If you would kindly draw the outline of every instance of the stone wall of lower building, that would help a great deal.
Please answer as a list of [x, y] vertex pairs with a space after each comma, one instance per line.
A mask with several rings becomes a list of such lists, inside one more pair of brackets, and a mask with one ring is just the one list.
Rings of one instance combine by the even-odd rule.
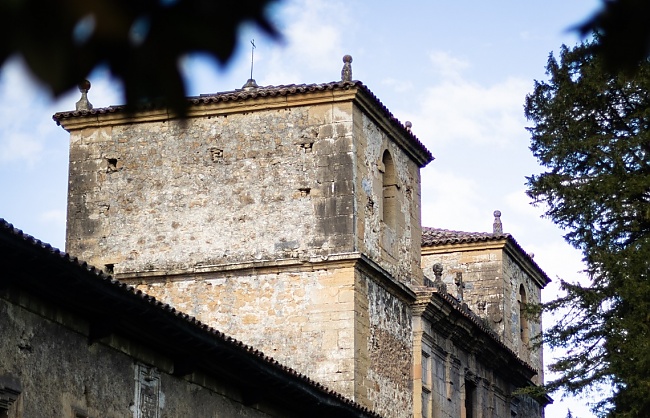
[[[509, 307], [510, 316], [508, 320], [510, 327], [510, 333], [513, 337], [513, 344], [517, 346], [517, 353], [540, 372], [535, 379], [536, 383], [543, 383], [543, 358], [541, 350], [532, 348], [536, 337], [541, 333], [542, 327], [541, 319], [533, 316], [526, 312], [526, 304], [535, 305], [541, 303], [541, 290], [524, 270], [511, 257], [507, 256], [504, 259], [503, 269], [506, 286], [506, 300]], [[522, 290], [524, 294], [524, 300], [522, 300]]]
[[517, 395], [516, 388], [502, 376], [502, 372], [480, 361], [472, 350], [480, 350], [479, 346], [470, 350], [460, 347], [448, 336], [441, 335], [428, 321], [423, 320], [422, 344], [413, 348], [421, 351], [421, 359], [415, 372], [418, 378], [414, 380], [414, 398], [418, 399], [414, 413], [414, 418], [453, 418], [462, 417], [485, 418], [501, 418], [514, 416], [532, 418], [539, 418], [543, 416], [540, 404], [531, 398]]
[[[0, 393], [4, 394], [11, 390], [18, 392], [10, 403], [7, 416], [11, 418], [28, 417], [56, 418], [65, 417], [139, 418], [178, 417], [182, 416], [203, 417], [214, 416], [214, 411], [219, 411], [220, 416], [258, 418], [292, 416], [271, 409], [263, 410], [254, 405], [245, 406], [235, 388], [194, 374], [201, 381], [193, 382], [170, 375], [171, 361], [130, 341], [114, 336], [101, 343], [88, 344], [88, 324], [86, 320], [44, 304], [25, 295], [15, 297], [21, 304], [0, 297]], [[3, 413], [4, 402], [0, 402], [0, 414]]]
[[[502, 342], [538, 371], [535, 382], [540, 384], [543, 380], [543, 360], [541, 351], [532, 349], [532, 344], [535, 338], [541, 331], [541, 318], [526, 316], [525, 304], [538, 304], [541, 300], [541, 289], [523, 267], [502, 248], [449, 249], [445, 252], [425, 252], [422, 258], [422, 266], [426, 276], [433, 279], [432, 265], [440, 262], [443, 267], [442, 277], [450, 294], [462, 300], [475, 313], [481, 317], [499, 336]], [[457, 273], [462, 273], [462, 292], [457, 283]], [[527, 299], [522, 303], [520, 289], [524, 289]]]

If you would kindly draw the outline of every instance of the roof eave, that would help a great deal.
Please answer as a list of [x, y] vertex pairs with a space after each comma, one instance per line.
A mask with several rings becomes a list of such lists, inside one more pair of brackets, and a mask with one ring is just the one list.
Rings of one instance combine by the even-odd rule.
[[[317, 104], [352, 101], [368, 115], [422, 168], [434, 159], [429, 150], [420, 142], [418, 138], [399, 121], [364, 84], [359, 81], [351, 82], [336, 82], [313, 85], [266, 87], [247, 91], [242, 90], [188, 98], [189, 109], [186, 118], [197, 118], [249, 112], [265, 109], [276, 109]], [[178, 119], [169, 109], [150, 104], [131, 112], [124, 106], [113, 106], [82, 111], [59, 112], [53, 115], [53, 120], [69, 132], [89, 128]]]

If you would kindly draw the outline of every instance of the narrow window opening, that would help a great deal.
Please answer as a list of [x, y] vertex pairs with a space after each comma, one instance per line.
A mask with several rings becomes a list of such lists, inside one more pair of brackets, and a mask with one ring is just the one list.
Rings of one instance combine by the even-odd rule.
[[84, 411], [77, 409], [76, 408], [73, 412], [73, 418], [90, 418], [90, 416]]
[[384, 171], [382, 175], [383, 197], [382, 221], [394, 231], [397, 217], [397, 178], [394, 163], [390, 154], [387, 149], [383, 154], [382, 162], [384, 167]]
[[473, 418], [477, 415], [475, 413], [476, 401], [476, 386], [473, 381], [465, 380], [465, 418]]
[[527, 296], [523, 284], [521, 284], [519, 291], [519, 308], [520, 330], [520, 338], [523, 344], [529, 344], [529, 328], [528, 319], [525, 310], [527, 302]]
[[422, 394], [421, 398], [422, 404], [422, 418], [431, 418], [432, 393], [431, 380], [432, 382], [431, 358], [428, 353], [423, 351], [421, 360], [422, 366]]

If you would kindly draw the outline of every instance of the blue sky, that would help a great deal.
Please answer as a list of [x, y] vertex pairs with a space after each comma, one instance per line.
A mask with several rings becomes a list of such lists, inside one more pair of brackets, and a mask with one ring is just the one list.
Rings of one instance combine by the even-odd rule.
[[[223, 68], [198, 55], [183, 60], [190, 95], [238, 89], [245, 83], [250, 71], [250, 38], [256, 41], [254, 77], [260, 85], [315, 83], [339, 80], [343, 54], [353, 55], [353, 78], [363, 81], [400, 120], [413, 122], [413, 131], [437, 159], [422, 171], [423, 225], [470, 231], [491, 231], [494, 209], [501, 209], [503, 225], [552, 277], [580, 280], [580, 255], [561, 240], [562, 231], [540, 216], [543, 210], [531, 207], [525, 193], [525, 177], [541, 171], [528, 149], [529, 139], [523, 114], [524, 96], [532, 90], [534, 79], [545, 80], [544, 68], [550, 52], [579, 41], [578, 35], [570, 28], [590, 17], [601, 5], [597, 0], [494, 0], [490, 1], [408, 0], [399, 2], [380, 0], [286, 0], [275, 6], [272, 13], [284, 35], [284, 42], [275, 42], [247, 25], [241, 32], [241, 47], [230, 64]], [[27, 74], [17, 57], [0, 69], [0, 216], [26, 232], [63, 249], [64, 245], [68, 147], [68, 134], [51, 120], [53, 112], [73, 109], [80, 94], [75, 91], [55, 100]], [[122, 103], [121, 88], [101, 68], [91, 75], [90, 101], [97, 107]], [[547, 417], [564, 417], [569, 406], [576, 417], [590, 417], [585, 399], [561, 401], [557, 395], [555, 404], [547, 409]], [[558, 291], [553, 284], [546, 291], [547, 299]]]

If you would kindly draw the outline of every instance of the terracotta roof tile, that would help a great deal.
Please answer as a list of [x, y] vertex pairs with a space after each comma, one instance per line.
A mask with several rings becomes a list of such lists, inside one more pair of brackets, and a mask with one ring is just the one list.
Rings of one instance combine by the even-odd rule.
[[511, 238], [511, 235], [506, 233], [500, 234], [495, 234], [483, 232], [467, 232], [443, 229], [437, 228], [423, 227], [422, 240], [422, 246], [432, 246], [450, 244], [468, 243], [479, 242], [494, 241]]
[[[187, 98], [191, 106], [199, 106], [207, 104], [220, 102], [252, 100], [261, 97], [287, 96], [298, 94], [307, 94], [311, 92], [342, 90], [348, 90], [352, 88], [358, 88], [367, 95], [390, 122], [409, 137], [417, 149], [426, 156], [428, 162], [433, 160], [433, 156], [416, 136], [401, 123], [367, 86], [360, 81], [339, 81], [330, 83], [268, 86], [247, 90], [242, 89], [212, 94], [206, 94]], [[86, 117], [104, 114], [123, 112], [127, 111], [126, 106], [119, 105], [80, 111], [70, 111], [58, 112], [53, 115], [53, 120], [60, 125], [62, 120], [71, 118]], [[164, 106], [152, 102], [143, 105], [138, 109], [145, 110], [160, 109]]]
[[495, 241], [506, 240], [527, 260], [540, 275], [543, 281], [547, 284], [551, 282], [550, 278], [547, 275], [528, 253], [524, 250], [512, 236], [508, 233], [495, 234], [486, 232], [468, 232], [426, 227], [422, 227], [422, 239], [421, 243], [422, 247], [432, 247], [446, 245]]

